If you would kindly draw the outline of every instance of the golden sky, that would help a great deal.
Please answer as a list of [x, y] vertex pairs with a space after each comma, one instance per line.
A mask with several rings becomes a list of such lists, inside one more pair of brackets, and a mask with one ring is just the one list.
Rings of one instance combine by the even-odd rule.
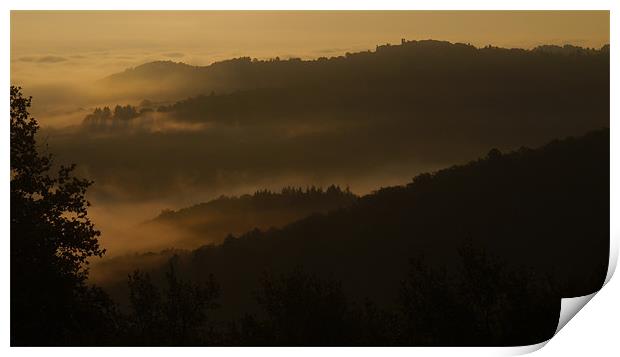
[[432, 39], [470, 43], [477, 46], [491, 45], [528, 48], [542, 44], [573, 44], [588, 47], [599, 47], [609, 42], [609, 11], [365, 11], [361, 12], [347, 11], [254, 11], [250, 12], [232, 11], [12, 11], [11, 16], [11, 56], [14, 61], [25, 56], [72, 56], [76, 60], [88, 53], [116, 53], [118, 57], [135, 60], [166, 57], [196, 64], [204, 64], [228, 57], [245, 55], [255, 57], [285, 56], [313, 57], [339, 54], [345, 51], [372, 49], [379, 43], [397, 43], [402, 39]]
[[253, 49], [280, 45], [280, 49], [312, 47], [318, 45], [374, 43], [378, 41], [399, 40], [401, 36], [413, 39], [429, 38], [468, 42], [478, 45], [494, 44], [502, 46], [528, 47], [551, 42], [560, 44], [567, 42], [585, 46], [599, 47], [609, 41], [609, 11], [357, 11], [251, 11], [34, 11], [13, 11], [11, 15], [12, 47], [17, 50], [43, 46], [61, 51], [121, 48], [146, 48], [167, 46], [176, 47], [230, 46], [244, 44]]

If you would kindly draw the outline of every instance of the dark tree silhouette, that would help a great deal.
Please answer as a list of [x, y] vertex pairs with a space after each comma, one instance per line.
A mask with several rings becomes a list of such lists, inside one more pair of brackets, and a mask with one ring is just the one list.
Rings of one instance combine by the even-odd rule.
[[174, 346], [187, 345], [205, 345], [211, 343], [215, 334], [208, 322], [209, 312], [218, 307], [216, 300], [219, 294], [219, 287], [212, 275], [201, 283], [190, 282], [179, 279], [176, 269], [176, 260], [174, 256], [169, 262], [166, 277], [165, 287], [162, 292], [152, 281], [149, 274], [137, 270], [129, 276], [130, 302], [132, 313], [130, 317], [131, 335], [133, 339], [127, 342], [132, 345], [170, 345]]
[[422, 259], [410, 259], [410, 270], [407, 279], [402, 283], [399, 298], [401, 307], [399, 313], [401, 327], [399, 339], [405, 344], [414, 345], [425, 345], [430, 346], [440, 344], [449, 344], [462, 345], [466, 341], [469, 329], [462, 321], [471, 321], [464, 311], [458, 308], [458, 299], [461, 298], [453, 289], [445, 268], [435, 269], [430, 268]]
[[[528, 269], [510, 269], [497, 258], [490, 256], [484, 249], [476, 248], [470, 240], [459, 249], [462, 266], [460, 274], [454, 284], [454, 295], [459, 296], [462, 310], [467, 311], [461, 316], [468, 316], [471, 325], [475, 328], [470, 329], [471, 335], [463, 334], [469, 340], [460, 344], [497, 345], [501, 346], [531, 344], [542, 341], [553, 336], [559, 315], [561, 294], [557, 292], [550, 276]], [[537, 321], [548, 321], [554, 323], [533, 323]]]
[[[445, 266], [436, 267], [420, 258], [410, 260], [410, 271], [408, 277], [402, 284], [400, 294], [400, 331], [398, 342], [408, 345], [453, 345], [457, 346], [476, 345], [496, 345], [501, 346], [531, 344], [542, 341], [551, 336], [555, 330], [560, 302], [560, 297], [549, 284], [545, 277], [527, 270], [510, 271], [497, 257], [491, 257], [482, 249], [474, 247], [469, 241], [459, 248], [460, 266], [450, 274]], [[542, 323], [547, 321], [556, 323]]]
[[206, 325], [208, 318], [208, 311], [218, 307], [215, 301], [219, 294], [219, 288], [213, 276], [209, 275], [207, 279], [201, 283], [195, 283], [186, 281], [179, 279], [175, 270], [175, 257], [169, 263], [169, 270], [166, 275], [167, 284], [166, 295], [167, 299], [164, 306], [164, 311], [166, 319], [166, 325], [169, 330], [173, 345], [177, 345], [194, 344], [198, 342], [202, 344], [208, 343], [208, 330], [209, 326]]
[[273, 334], [270, 344], [277, 345], [292, 345], [297, 346], [304, 345], [321, 346], [340, 345], [347, 342], [348, 319], [347, 303], [339, 282], [332, 279], [322, 280], [317, 276], [304, 272], [300, 267], [288, 274], [277, 278], [267, 275], [262, 278], [262, 287], [257, 298], [259, 303], [268, 314], [267, 327]]
[[73, 166], [61, 166], [54, 174], [52, 156], [38, 151], [35, 137], [39, 126], [36, 120], [29, 115], [28, 109], [32, 98], [23, 96], [19, 87], [10, 86], [10, 156], [11, 238], [11, 345], [55, 345], [78, 341], [80, 337], [92, 331], [90, 323], [94, 323], [99, 327], [105, 324], [100, 321], [91, 321], [93, 311], [88, 308], [94, 299], [103, 303], [101, 291], [86, 286], [88, 257], [103, 256], [105, 251], [99, 247], [98, 232], [86, 214], [89, 203], [85, 199], [85, 192], [92, 182], [72, 176]]
[[133, 274], [129, 275], [128, 280], [130, 295], [130, 304], [132, 311], [131, 327], [134, 333], [134, 344], [143, 345], [151, 345], [160, 343], [163, 333], [162, 299], [160, 291], [152, 282], [149, 274], [136, 270]]

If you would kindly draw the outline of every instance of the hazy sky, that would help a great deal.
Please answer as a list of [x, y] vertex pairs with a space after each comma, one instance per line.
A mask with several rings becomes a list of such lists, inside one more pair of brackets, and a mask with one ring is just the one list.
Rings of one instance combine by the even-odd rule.
[[[269, 57], [297, 56], [306, 58], [341, 54], [347, 51], [372, 49], [379, 43], [397, 43], [402, 38], [413, 39], [433, 39], [470, 43], [477, 46], [491, 45], [528, 48], [542, 44], [573, 44], [588, 47], [599, 47], [609, 42], [609, 11], [506, 11], [453, 11], [329, 12], [255, 11], [251, 12], [211, 11], [111, 11], [90, 12], [86, 11], [12, 11], [11, 16], [11, 44], [12, 76], [18, 80], [30, 80], [34, 77], [64, 76], [68, 73], [97, 76], [155, 59], [170, 59], [198, 65], [236, 56]], [[93, 60], [98, 66], [91, 66]]]

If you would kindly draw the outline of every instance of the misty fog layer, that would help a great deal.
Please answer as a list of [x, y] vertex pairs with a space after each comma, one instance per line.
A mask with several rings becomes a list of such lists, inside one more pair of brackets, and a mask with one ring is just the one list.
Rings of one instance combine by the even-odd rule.
[[[47, 143], [61, 162], [76, 162], [81, 174], [97, 182], [89, 193], [96, 217], [101, 213], [105, 242], [126, 218], [129, 225], [154, 217], [161, 209], [188, 206], [223, 195], [238, 195], [262, 189], [278, 190], [282, 187], [337, 184], [361, 195], [385, 186], [406, 182], [417, 174], [482, 156], [491, 148], [514, 149], [523, 146], [535, 146], [555, 138], [578, 134], [609, 126], [609, 46], [596, 50], [567, 46], [544, 46], [531, 50], [483, 48], [437, 41], [404, 41], [399, 45], [377, 46], [376, 50], [306, 61], [298, 59], [257, 61], [245, 57], [200, 68], [168, 62], [152, 63], [111, 76], [97, 83], [110, 91], [127, 86], [157, 89], [160, 97], [177, 93], [197, 93], [179, 101], [144, 100], [93, 109], [78, 126], [43, 130]], [[140, 239], [123, 234], [108, 243], [112, 247], [148, 247], [136, 242], [153, 242], [159, 239]]]

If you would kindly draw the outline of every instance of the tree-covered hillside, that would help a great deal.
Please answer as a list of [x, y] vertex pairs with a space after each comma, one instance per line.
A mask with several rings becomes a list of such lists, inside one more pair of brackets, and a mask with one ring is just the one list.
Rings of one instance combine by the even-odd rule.
[[[376, 329], [380, 332], [371, 339], [362, 339], [364, 344], [492, 344], [503, 345], [536, 343], [551, 337], [557, 325], [560, 298], [589, 294], [600, 288], [606, 274], [609, 250], [609, 130], [602, 130], [580, 137], [554, 141], [538, 149], [523, 148], [506, 154], [492, 149], [485, 158], [416, 177], [408, 185], [383, 188], [360, 199], [349, 207], [323, 214], [316, 214], [279, 229], [249, 232], [238, 237], [229, 237], [220, 245], [209, 245], [173, 259], [174, 270], [186, 279], [200, 281], [212, 273], [219, 285], [221, 305], [211, 313], [213, 326], [226, 326], [226, 321], [237, 320], [254, 335], [245, 337], [248, 344], [356, 344], [360, 334]], [[155, 281], [162, 281], [167, 266], [151, 272]], [[333, 331], [318, 327], [334, 325], [342, 327], [342, 334], [330, 335]], [[366, 320], [372, 311], [382, 317], [373, 324]], [[316, 299], [316, 305], [309, 304], [305, 298]], [[255, 335], [262, 330], [266, 335]]]

